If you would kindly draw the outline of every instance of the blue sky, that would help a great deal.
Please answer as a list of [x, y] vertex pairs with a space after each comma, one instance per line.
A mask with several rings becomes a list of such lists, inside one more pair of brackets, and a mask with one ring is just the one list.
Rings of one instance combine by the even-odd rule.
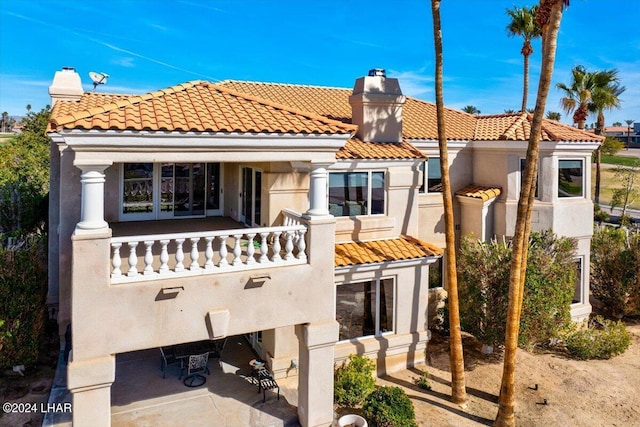
[[[230, 79], [352, 87], [354, 80], [372, 68], [386, 68], [388, 76], [397, 77], [405, 94], [433, 102], [434, 60], [430, 0], [264, 0], [153, 0], [74, 1], [70, 0], [0, 0], [0, 111], [22, 116], [28, 103], [37, 111], [49, 102], [48, 87], [55, 72], [65, 66], [75, 67], [81, 76], [86, 90], [92, 90], [88, 71], [105, 72], [111, 76], [101, 92], [143, 93], [196, 79], [215, 81]], [[501, 113], [506, 109], [519, 109], [522, 95], [522, 38], [507, 38], [505, 8], [535, 4], [536, 0], [444, 0], [441, 7], [444, 43], [445, 103], [454, 109], [473, 104], [485, 114]], [[637, 27], [637, 18], [640, 14], [640, 0], [572, 0], [562, 22], [553, 82], [569, 82], [571, 68], [579, 63], [591, 70], [617, 68], [626, 92], [621, 96], [622, 108], [606, 114], [607, 124], [628, 119], [640, 120], [640, 32]], [[540, 41], [535, 41], [531, 65], [529, 108], [534, 106], [540, 62]], [[550, 91], [546, 110], [561, 111], [559, 104], [560, 93], [553, 86]], [[570, 118], [563, 113], [563, 122], [570, 123]]]

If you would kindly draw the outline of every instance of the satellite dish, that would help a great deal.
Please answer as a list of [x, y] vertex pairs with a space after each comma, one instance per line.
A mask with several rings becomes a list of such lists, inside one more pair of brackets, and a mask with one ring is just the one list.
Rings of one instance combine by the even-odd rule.
[[109, 75], [105, 73], [89, 72], [89, 75], [93, 82], [94, 90], [95, 92], [95, 90], [98, 85], [105, 84]]

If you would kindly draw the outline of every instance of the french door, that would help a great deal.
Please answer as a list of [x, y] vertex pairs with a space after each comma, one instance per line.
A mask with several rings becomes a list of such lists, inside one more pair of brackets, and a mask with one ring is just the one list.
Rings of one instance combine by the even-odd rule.
[[217, 163], [125, 163], [122, 168], [121, 220], [143, 220], [164, 219], [184, 217], [199, 217], [221, 215], [223, 211], [221, 201], [222, 181], [221, 165]]
[[240, 221], [249, 226], [260, 226], [261, 222], [261, 195], [262, 171], [249, 167], [241, 167], [241, 174], [242, 189], [241, 198], [241, 208], [240, 210], [241, 214]]

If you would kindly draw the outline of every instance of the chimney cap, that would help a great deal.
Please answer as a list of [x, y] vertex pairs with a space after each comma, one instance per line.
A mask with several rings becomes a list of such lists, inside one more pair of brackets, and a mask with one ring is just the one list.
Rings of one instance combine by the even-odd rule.
[[368, 76], [377, 76], [386, 77], [386, 73], [385, 69], [379, 68], [374, 68], [370, 70], [369, 71]]

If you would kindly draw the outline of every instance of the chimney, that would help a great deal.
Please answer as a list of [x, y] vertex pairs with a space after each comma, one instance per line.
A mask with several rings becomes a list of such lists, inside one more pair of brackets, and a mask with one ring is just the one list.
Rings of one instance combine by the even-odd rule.
[[390, 142], [397, 143], [402, 141], [402, 106], [407, 99], [402, 93], [397, 78], [387, 78], [384, 69], [372, 69], [367, 76], [356, 79], [353, 92], [349, 99], [352, 109], [352, 123], [358, 125], [357, 136], [364, 141], [371, 142]]
[[59, 100], [79, 100], [82, 96], [84, 92], [83, 92], [81, 80], [79, 75], [75, 70], [75, 68], [69, 67], [63, 67], [61, 71], [56, 72], [51, 85], [49, 88], [49, 93], [51, 97], [51, 108]]

